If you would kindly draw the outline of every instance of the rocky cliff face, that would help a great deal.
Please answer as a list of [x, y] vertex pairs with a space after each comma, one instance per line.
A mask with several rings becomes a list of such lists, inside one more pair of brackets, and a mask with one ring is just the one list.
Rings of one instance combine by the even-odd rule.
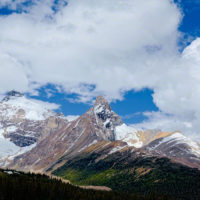
[[111, 140], [111, 141], [115, 140], [115, 128], [118, 126], [122, 125], [123, 123], [120, 117], [114, 112], [112, 110], [108, 102], [102, 96], [98, 96], [100, 97], [97, 97], [94, 107], [91, 111], [90, 116], [93, 118], [95, 118], [95, 125], [99, 127], [101, 130], [99, 134], [101, 135], [101, 137], [107, 140]]

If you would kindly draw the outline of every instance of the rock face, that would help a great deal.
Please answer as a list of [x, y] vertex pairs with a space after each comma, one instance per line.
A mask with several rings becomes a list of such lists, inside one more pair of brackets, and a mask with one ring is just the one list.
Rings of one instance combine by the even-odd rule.
[[97, 97], [96, 101], [92, 110], [92, 117], [95, 117], [96, 121], [97, 122], [95, 122], [98, 127], [101, 127], [103, 133], [100, 133], [101, 136], [105, 139], [111, 140], [111, 141], [115, 140], [115, 128], [118, 126], [122, 125], [123, 123], [120, 117], [114, 112], [112, 110], [108, 102], [102, 96], [98, 96], [100, 97]]

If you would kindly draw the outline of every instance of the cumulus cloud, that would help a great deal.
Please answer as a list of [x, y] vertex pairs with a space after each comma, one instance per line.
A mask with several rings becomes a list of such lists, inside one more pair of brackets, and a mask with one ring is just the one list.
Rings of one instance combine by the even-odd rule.
[[44, 108], [50, 110], [56, 110], [60, 109], [60, 105], [59, 104], [51, 103], [47, 102], [34, 99], [32, 99], [30, 100], [38, 104], [39, 104]]
[[[151, 87], [156, 84], [159, 74], [166, 66], [159, 67], [166, 57], [171, 59], [176, 51], [176, 41], [178, 36], [177, 27], [180, 21], [180, 14], [176, 6], [169, 1], [153, 0], [149, 1], [125, 0], [127, 1], [115, 0], [108, 1], [90, 0], [83, 1], [77, 0], [69, 0], [67, 6], [61, 7], [59, 11], [55, 13], [52, 9], [52, 1], [40, 1], [32, 6], [28, 13], [13, 14], [6, 17], [1, 17], [0, 22], [1, 28], [0, 33], [1, 37], [0, 44], [1, 50], [0, 54], [9, 59], [8, 66], [11, 61], [13, 67], [11, 71], [21, 71], [18, 77], [21, 81], [12, 80], [8, 82], [9, 87], [17, 87], [24, 91], [32, 90], [48, 83], [59, 85], [67, 92], [80, 94], [82, 99], [91, 98], [98, 94], [103, 94], [112, 99], [118, 99], [122, 98], [123, 92], [130, 89], [140, 89], [144, 87]], [[91, 89], [87, 85], [96, 85], [91, 94]], [[9, 88], [2, 87], [1, 92], [7, 91]], [[2, 65], [2, 68], [7, 68], [6, 63]], [[13, 60], [19, 64], [13, 64]]]
[[196, 137], [196, 134], [191, 130], [192, 126], [192, 125], [191, 121], [187, 121], [186, 119], [181, 119], [176, 117], [176, 116], [168, 114], [161, 112], [146, 112], [142, 114], [146, 117], [147, 117], [147, 120], [145, 120], [142, 122], [137, 124], [133, 124], [132, 126], [138, 129], [144, 129], [142, 130], [151, 129], [159, 129], [163, 131], [169, 132], [185, 130], [185, 132], [191, 133], [190, 134], [191, 136]]
[[173, 64], [174, 67], [169, 67], [169, 75], [160, 76], [163, 78], [163, 82], [161, 82], [154, 88], [154, 92], [153, 97], [155, 103], [159, 108], [160, 112], [144, 113], [144, 114], [148, 119], [141, 123], [133, 125], [139, 128], [149, 129], [149, 128], [153, 129], [157, 128], [161, 129], [165, 131], [171, 131], [178, 130], [183, 132], [187, 134], [200, 141], [199, 133], [200, 127], [200, 103], [199, 105], [200, 99], [200, 39], [198, 38], [187, 47]]
[[[178, 28], [182, 18], [181, 12], [171, 0], [123, 0], [69, 0], [67, 5], [60, 0], [55, 12], [54, 1], [41, 0], [36, 1], [23, 12], [0, 17], [0, 94], [4, 93], [11, 89], [15, 89], [24, 92], [34, 92], [39, 88], [49, 83], [54, 84], [64, 92], [78, 94], [78, 101], [85, 102], [90, 101], [95, 96], [100, 94], [105, 96], [111, 100], [122, 99], [125, 91], [149, 88], [154, 91], [153, 99], [160, 112], [148, 114], [149, 120], [140, 126], [146, 125], [167, 127], [197, 134], [200, 127], [199, 123], [200, 117], [200, 86], [199, 82], [200, 68], [200, 40], [197, 39], [180, 54], [177, 42], [181, 37]], [[8, 0], [3, 0], [0, 6], [6, 3], [11, 7], [21, 6], [22, 0], [15, 4]], [[154, 122], [160, 119], [159, 125]]]

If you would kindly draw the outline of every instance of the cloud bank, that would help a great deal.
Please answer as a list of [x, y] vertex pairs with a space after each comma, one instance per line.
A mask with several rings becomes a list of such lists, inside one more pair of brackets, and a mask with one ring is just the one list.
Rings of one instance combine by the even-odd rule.
[[[5, 0], [0, 2], [0, 7], [6, 6], [15, 9], [20, 6], [24, 9], [19, 13], [13, 13], [7, 16], [0, 16], [0, 95], [12, 89], [18, 90], [22, 92], [34, 92], [39, 88], [49, 83], [58, 86], [63, 92], [79, 94], [79, 101], [84, 102], [90, 101], [94, 97], [100, 94], [105, 96], [111, 100], [122, 99], [125, 91], [133, 90], [137, 91], [147, 87], [154, 91], [153, 99], [160, 112], [149, 114], [149, 120], [139, 125], [147, 127], [150, 123], [153, 128], [155, 119], [163, 123], [163, 118], [168, 120], [167, 126], [171, 129], [181, 129], [189, 134], [193, 133], [197, 134], [200, 127], [199, 123], [200, 117], [200, 79], [200, 40], [197, 39], [181, 53], [177, 44], [182, 35], [178, 30], [182, 17], [181, 12], [171, 0], [101, 0], [71, 0], [67, 2], [59, 1], [56, 5], [54, 0], [47, 1], [43, 0], [33, 1], [30, 6], [24, 8], [24, 0], [13, 2], [9, 0]], [[181, 122], [171, 126], [175, 122]], [[166, 125], [161, 125], [165, 129]]]
[[52, 8], [54, 1], [38, 1], [30, 7], [28, 12], [24, 12], [1, 17], [0, 22], [1, 28], [0, 32], [1, 78], [1, 82], [0, 92], [2, 93], [9, 90], [14, 87], [19, 90], [24, 91], [30, 91], [40, 87], [48, 83], [59, 85], [67, 92], [76, 93], [82, 96], [90, 96], [91, 90], [90, 85], [95, 85], [95, 89], [93, 89], [93, 95], [101, 93], [113, 99], [118, 99], [122, 98], [122, 92], [130, 89], [140, 89], [144, 87], [153, 87], [159, 79], [159, 73], [167, 66], [160, 66], [161, 63], [168, 58], [174, 57], [177, 51], [176, 42], [178, 35], [177, 28], [180, 21], [180, 14], [176, 6], [169, 1], [153, 0], [147, 2], [146, 0], [128, 0], [124, 1], [118, 0], [113, 0], [109, 1], [103, 0], [69, 0], [67, 6], [61, 7], [59, 11], [55, 13]]
[[[149, 119], [145, 121], [136, 125], [137, 127], [148, 128], [159, 128], [168, 131], [179, 130], [191, 135], [192, 137], [200, 139], [199, 135], [200, 125], [200, 77], [200, 39], [198, 38], [192, 42], [190, 46], [186, 47], [182, 54], [180, 56], [178, 60], [174, 64], [174, 68], [169, 70], [172, 72], [167, 76], [166, 75], [162, 76], [165, 82], [159, 85], [154, 89], [154, 93], [153, 98], [155, 103], [159, 108], [161, 112], [144, 113]], [[168, 80], [165, 79], [168, 78]]]

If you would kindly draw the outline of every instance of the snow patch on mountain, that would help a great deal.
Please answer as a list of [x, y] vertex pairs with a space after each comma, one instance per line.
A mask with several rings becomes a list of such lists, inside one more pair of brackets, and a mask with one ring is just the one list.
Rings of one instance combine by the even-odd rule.
[[113, 113], [112, 110], [108, 109], [108, 107], [109, 106], [105, 105], [99, 104], [101, 105], [96, 105], [94, 108], [94, 113], [96, 118], [97, 124], [98, 124], [100, 120], [103, 122], [104, 127], [106, 127], [109, 123], [110, 125], [110, 127], [113, 128], [112, 125], [112, 123], [111, 118]]
[[69, 115], [65, 117], [69, 122], [73, 121], [79, 118], [81, 116], [77, 115]]
[[94, 144], [95, 144], [99, 141], [95, 140], [94, 141], [87, 145], [86, 145], [77, 152], [80, 152], [93, 145]]
[[[23, 96], [18, 97], [14, 96], [8, 98], [10, 99], [6, 101], [2, 101], [0, 107], [0, 115], [3, 117], [9, 119], [14, 117], [12, 116], [16, 116], [21, 110], [21, 117], [23, 117], [27, 119], [30, 120], [44, 120], [51, 116], [53, 116], [56, 114], [51, 110], [58, 109], [59, 107], [59, 105], [46, 102], [44, 102], [37, 100], [29, 99]], [[24, 112], [24, 116], [23, 116], [23, 112]]]
[[17, 129], [17, 127], [15, 126], [10, 126], [6, 128], [6, 132], [15, 132]]
[[164, 139], [160, 142], [163, 143], [165, 142], [170, 143], [175, 142], [175, 144], [173, 145], [175, 145], [179, 144], [184, 143], [190, 146], [190, 147], [193, 152], [194, 153], [198, 155], [199, 157], [200, 155], [200, 145], [196, 142], [189, 138], [178, 132], [175, 133], [165, 138], [162, 138]]
[[94, 107], [94, 110], [95, 114], [102, 113], [100, 112], [105, 111], [105, 113], [109, 113], [109, 110], [104, 108], [107, 106], [102, 105], [98, 105]]
[[126, 147], [126, 145], [124, 146], [118, 146], [112, 149], [108, 154], [112, 154], [116, 152], [121, 150]]
[[3, 138], [5, 137], [1, 134], [2, 132], [2, 130], [0, 130], [0, 162], [5, 159], [12, 160], [14, 157], [24, 153], [30, 150], [36, 146], [36, 144], [31, 145], [27, 147], [21, 147], [17, 146], [13, 143], [9, 140], [11, 139]]
[[143, 143], [143, 142], [140, 141], [138, 136], [137, 134], [137, 130], [135, 128], [125, 125], [127, 124], [123, 124], [121, 125], [116, 127], [115, 130], [115, 139], [117, 140], [121, 140], [125, 142], [130, 146], [134, 146], [134, 147], [138, 148], [142, 147]]

